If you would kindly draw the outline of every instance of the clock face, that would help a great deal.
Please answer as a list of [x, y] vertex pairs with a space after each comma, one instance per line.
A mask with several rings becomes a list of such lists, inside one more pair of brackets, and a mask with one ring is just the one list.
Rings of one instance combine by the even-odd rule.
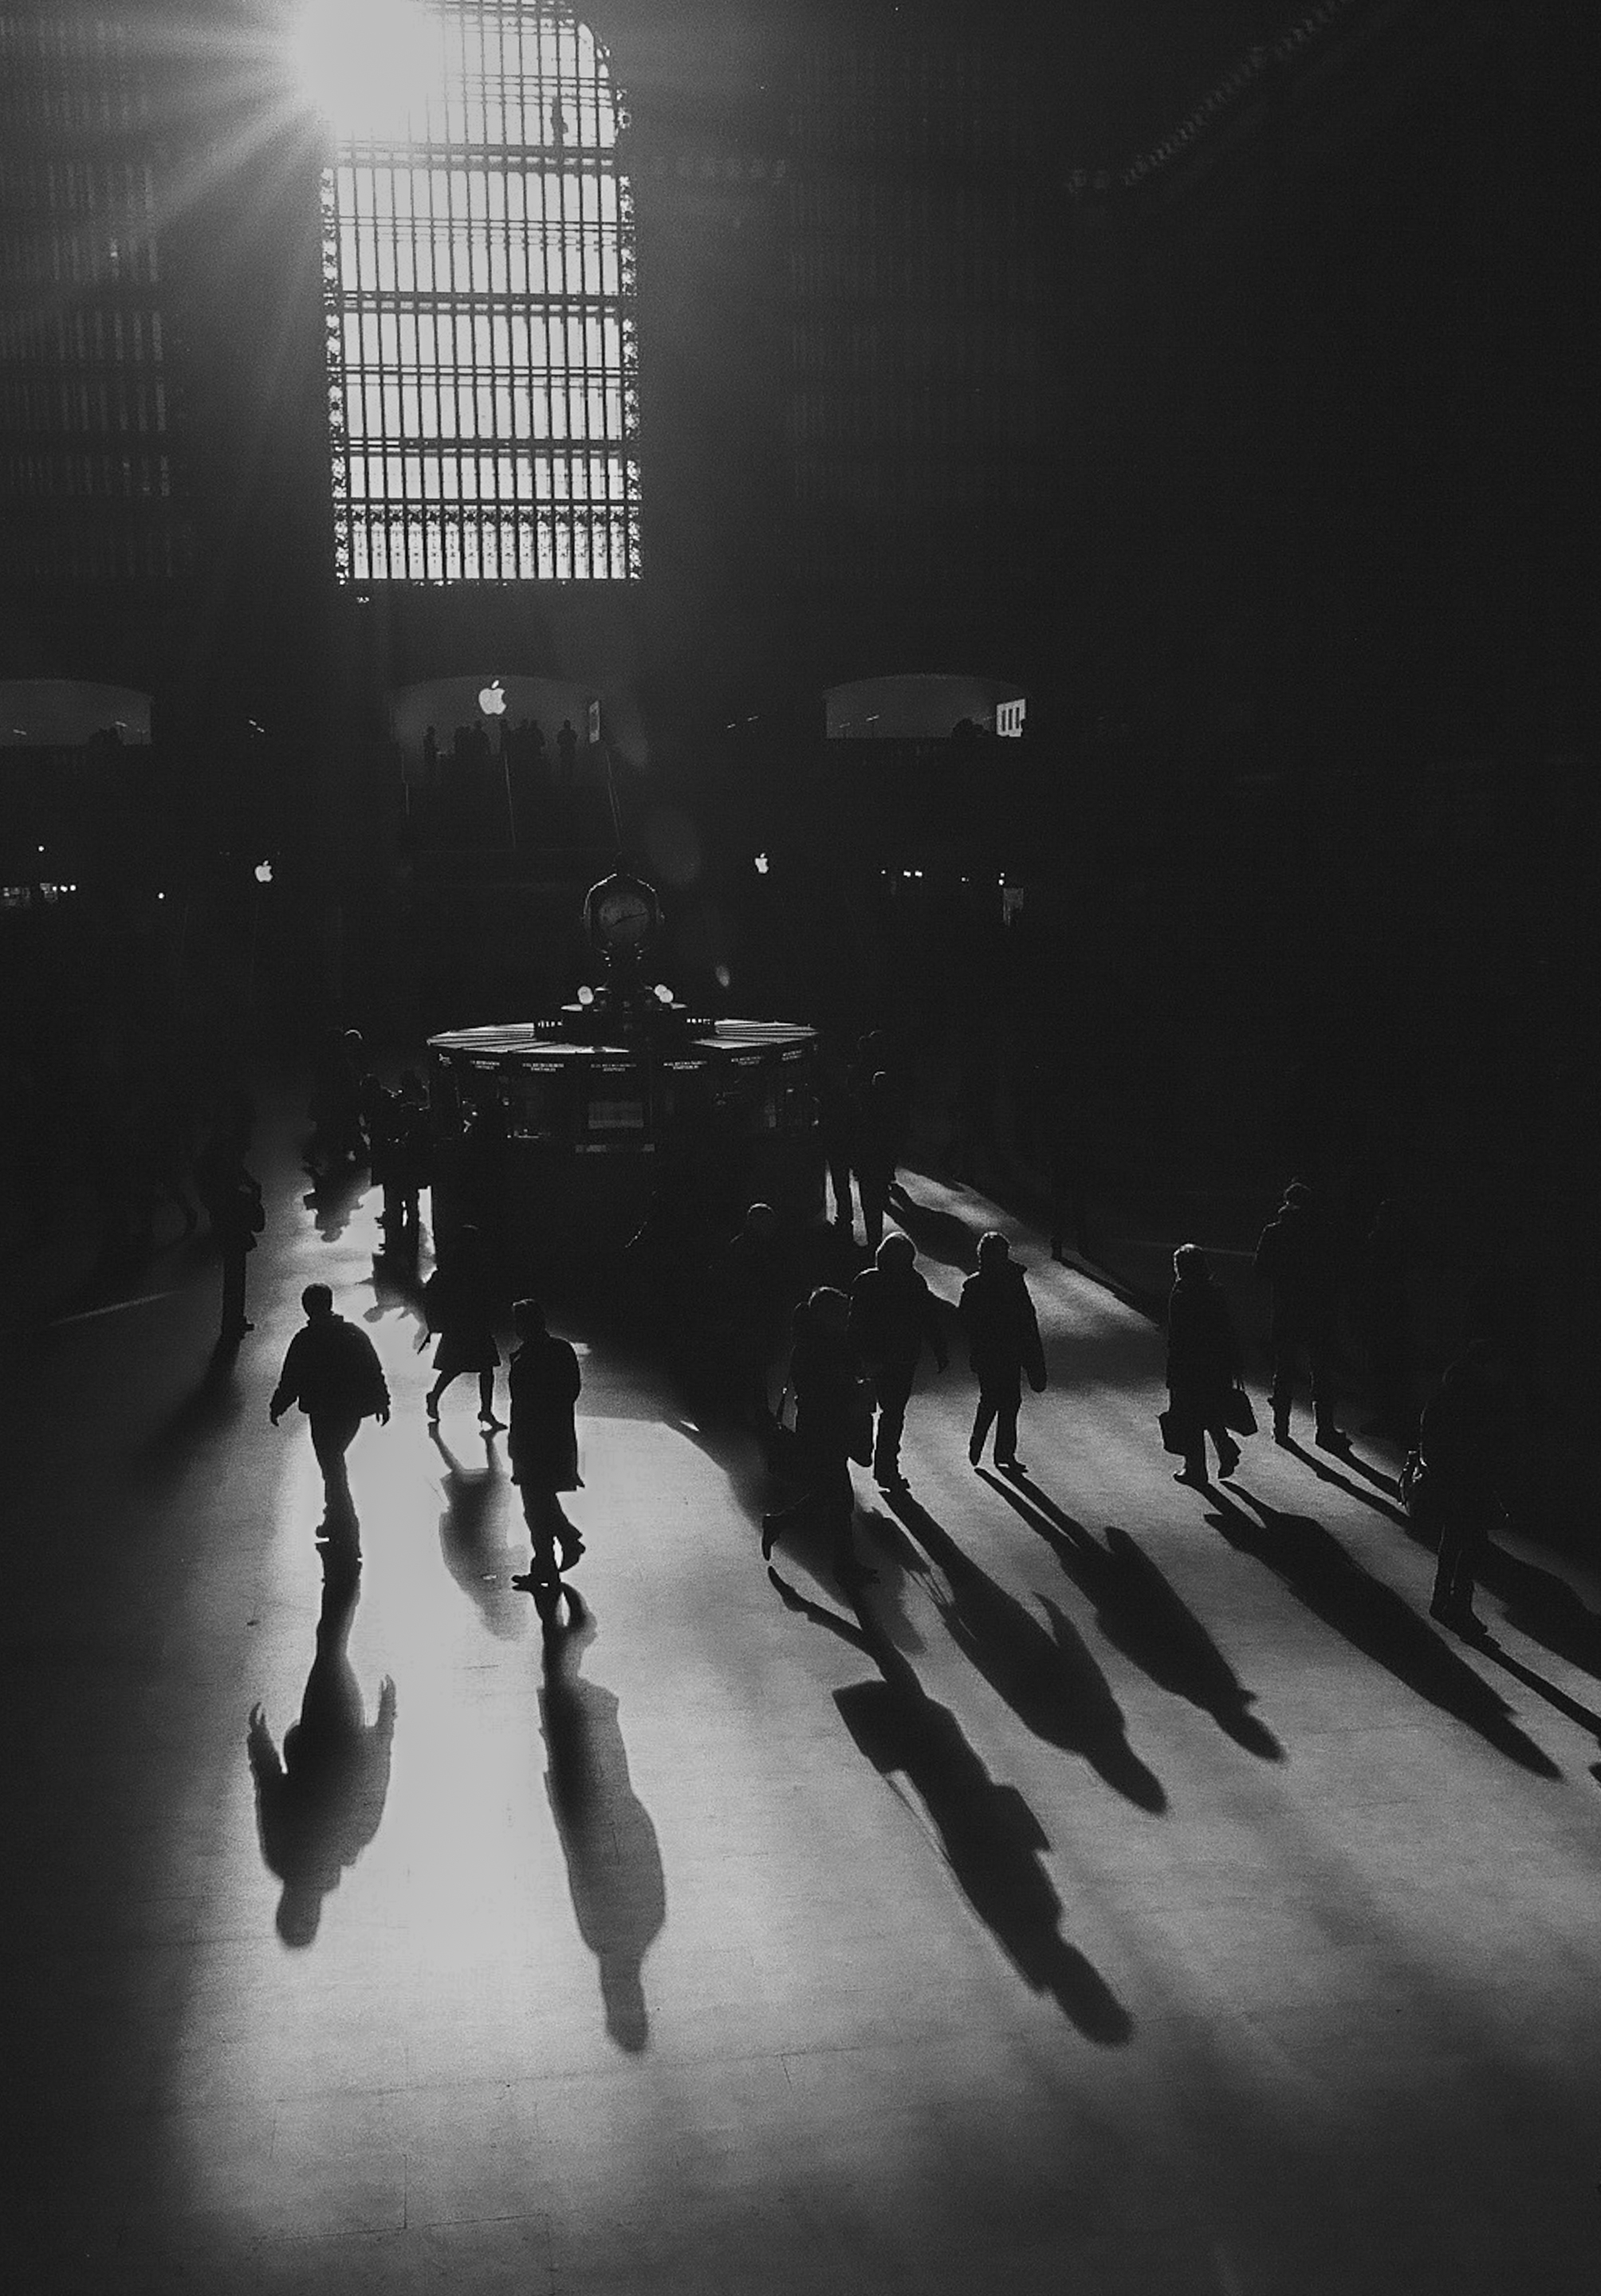
[[648, 933], [652, 921], [650, 904], [642, 893], [622, 886], [605, 895], [597, 905], [595, 914], [596, 929], [610, 947], [636, 947]]

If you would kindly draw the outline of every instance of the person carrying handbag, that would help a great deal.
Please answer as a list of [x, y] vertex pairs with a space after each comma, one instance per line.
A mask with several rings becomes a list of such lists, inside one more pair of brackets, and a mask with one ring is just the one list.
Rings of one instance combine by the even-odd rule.
[[1164, 1445], [1181, 1453], [1185, 1464], [1173, 1480], [1203, 1488], [1207, 1482], [1206, 1445], [1209, 1435], [1217, 1451], [1219, 1478], [1229, 1478], [1238, 1467], [1242, 1452], [1230, 1429], [1253, 1432], [1254, 1414], [1242, 1388], [1243, 1354], [1226, 1301], [1214, 1282], [1204, 1253], [1195, 1244], [1184, 1244], [1173, 1254], [1174, 1284], [1168, 1303], [1167, 1382], [1170, 1405], [1163, 1418]]

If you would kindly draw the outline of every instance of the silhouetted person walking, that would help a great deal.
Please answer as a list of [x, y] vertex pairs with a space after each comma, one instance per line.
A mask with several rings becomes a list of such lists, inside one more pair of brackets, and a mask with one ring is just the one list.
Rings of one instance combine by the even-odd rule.
[[393, 1200], [393, 1223], [402, 1239], [414, 1250], [420, 1223], [419, 1196], [429, 1177], [429, 1114], [426, 1090], [419, 1075], [408, 1070], [402, 1077], [392, 1111], [391, 1170], [385, 1200]]
[[244, 1164], [245, 1139], [241, 1132], [232, 1127], [219, 1131], [207, 1144], [195, 1164], [196, 1188], [221, 1254], [222, 1286], [218, 1348], [233, 1348], [254, 1326], [245, 1316], [246, 1262], [266, 1225], [261, 1185]]
[[326, 1530], [353, 1567], [360, 1566], [359, 1538], [349, 1488], [346, 1455], [364, 1416], [373, 1415], [386, 1425], [390, 1413], [390, 1395], [377, 1354], [366, 1334], [334, 1313], [331, 1289], [321, 1283], [307, 1286], [300, 1297], [308, 1321], [291, 1340], [268, 1411], [274, 1425], [292, 1404], [308, 1417], [314, 1450], [324, 1477], [326, 1508]]
[[1034, 1392], [1043, 1392], [1047, 1380], [1038, 1323], [1022, 1267], [1011, 1259], [1006, 1237], [992, 1230], [980, 1239], [977, 1272], [965, 1281], [957, 1309], [967, 1341], [970, 1364], [979, 1383], [979, 1397], [969, 1447], [969, 1461], [977, 1467], [992, 1424], [994, 1428], [994, 1460], [1000, 1468], [1017, 1466], [1017, 1428], [1024, 1374]]
[[1507, 1474], [1507, 1378], [1506, 1363], [1490, 1341], [1475, 1341], [1447, 1371], [1420, 1419], [1418, 1446], [1425, 1475], [1428, 1511], [1440, 1526], [1437, 1570], [1430, 1606], [1432, 1615], [1465, 1634], [1483, 1631], [1471, 1607], [1477, 1573], [1491, 1530], [1505, 1513], [1500, 1495]]
[[848, 1334], [874, 1382], [877, 1415], [873, 1459], [874, 1480], [881, 1489], [890, 1490], [905, 1486], [899, 1459], [907, 1409], [922, 1352], [926, 1345], [942, 1372], [948, 1360], [939, 1308], [925, 1280], [916, 1267], [912, 1240], [899, 1233], [886, 1236], [877, 1248], [874, 1265], [857, 1275], [851, 1292]]
[[579, 1469], [575, 1406], [582, 1384], [579, 1359], [571, 1344], [548, 1332], [542, 1304], [526, 1298], [514, 1304], [513, 1320], [519, 1343], [510, 1357], [508, 1371], [510, 1426], [507, 1444], [513, 1480], [519, 1486], [532, 1551], [530, 1570], [520, 1583], [533, 1590], [554, 1586], [562, 1570], [571, 1568], [584, 1552], [585, 1542], [561, 1506], [558, 1494], [582, 1488]]
[[1337, 1294], [1334, 1237], [1316, 1195], [1304, 1183], [1292, 1182], [1277, 1211], [1260, 1237], [1254, 1259], [1255, 1273], [1272, 1285], [1270, 1398], [1276, 1441], [1288, 1443], [1294, 1391], [1303, 1358], [1310, 1374], [1316, 1441], [1320, 1447], [1338, 1450], [1345, 1441], [1333, 1417], [1334, 1336]]
[[1219, 1476], [1228, 1478], [1239, 1465], [1240, 1449], [1227, 1426], [1231, 1400], [1244, 1369], [1243, 1354], [1225, 1299], [1214, 1282], [1204, 1253], [1195, 1244], [1185, 1244], [1173, 1254], [1174, 1282], [1167, 1308], [1167, 1383], [1175, 1432], [1183, 1447], [1184, 1465], [1174, 1480], [1203, 1486], [1207, 1481], [1206, 1441], [1209, 1434], [1217, 1451]]
[[871, 1456], [871, 1406], [866, 1396], [860, 1363], [848, 1335], [850, 1303], [845, 1294], [832, 1287], [818, 1287], [797, 1312], [789, 1379], [795, 1398], [798, 1468], [805, 1487], [794, 1502], [763, 1515], [761, 1545], [764, 1559], [770, 1556], [776, 1536], [813, 1512], [820, 1513], [830, 1530], [834, 1569], [842, 1584], [871, 1575], [856, 1559], [851, 1534], [855, 1499], [849, 1467], [853, 1456], [865, 1465]]
[[760, 1201], [748, 1206], [740, 1229], [722, 1248], [712, 1265], [710, 1306], [718, 1376], [729, 1406], [741, 1422], [765, 1435], [774, 1424], [768, 1387], [768, 1366], [781, 1341], [784, 1317], [791, 1300], [790, 1275], [776, 1210]]
[[494, 1373], [501, 1359], [493, 1328], [496, 1289], [480, 1230], [468, 1225], [458, 1232], [455, 1243], [423, 1289], [423, 1305], [428, 1332], [440, 1335], [435, 1358], [436, 1379], [424, 1402], [428, 1419], [437, 1420], [443, 1394], [456, 1377], [464, 1373], [477, 1374], [480, 1423], [491, 1429], [504, 1424], [494, 1414]]

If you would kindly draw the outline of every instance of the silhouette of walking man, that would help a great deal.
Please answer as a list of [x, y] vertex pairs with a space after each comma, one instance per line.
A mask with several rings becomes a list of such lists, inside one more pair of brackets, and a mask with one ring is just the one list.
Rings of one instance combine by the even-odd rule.
[[874, 1381], [877, 1415], [873, 1462], [874, 1481], [881, 1489], [891, 1490], [905, 1485], [899, 1461], [906, 1414], [919, 1360], [927, 1345], [941, 1372], [949, 1361], [938, 1308], [925, 1279], [916, 1268], [915, 1247], [908, 1236], [897, 1233], [885, 1237], [876, 1250], [874, 1265], [858, 1275], [851, 1290], [849, 1335]]
[[1276, 1442], [1288, 1444], [1293, 1396], [1303, 1356], [1310, 1373], [1316, 1444], [1325, 1449], [1344, 1448], [1344, 1439], [1333, 1417], [1334, 1332], [1336, 1301], [1334, 1239], [1316, 1194], [1302, 1182], [1293, 1182], [1260, 1238], [1254, 1259], [1254, 1272], [1272, 1286], [1270, 1398]]
[[1173, 1257], [1175, 1281], [1168, 1303], [1167, 1380], [1170, 1408], [1183, 1448], [1184, 1464], [1174, 1480], [1203, 1487], [1207, 1480], [1206, 1444], [1209, 1434], [1218, 1454], [1219, 1476], [1231, 1477], [1242, 1455], [1229, 1426], [1234, 1392], [1244, 1367], [1243, 1356], [1225, 1299], [1214, 1282], [1204, 1253], [1194, 1243], [1180, 1246]]
[[359, 1537], [349, 1486], [346, 1455], [364, 1416], [373, 1415], [387, 1425], [390, 1414], [390, 1398], [379, 1359], [368, 1336], [335, 1313], [330, 1287], [319, 1283], [307, 1286], [300, 1298], [308, 1320], [291, 1341], [268, 1411], [274, 1426], [290, 1405], [297, 1405], [308, 1420], [313, 1447], [324, 1477], [326, 1507], [325, 1529], [332, 1543], [336, 1540], [351, 1569], [360, 1568]]
[[584, 1553], [585, 1542], [561, 1506], [558, 1493], [580, 1488], [574, 1406], [582, 1383], [577, 1353], [569, 1342], [548, 1332], [542, 1304], [526, 1298], [514, 1304], [513, 1317], [519, 1342], [509, 1365], [510, 1423], [508, 1444], [513, 1476], [520, 1489], [532, 1550], [530, 1572], [513, 1582], [534, 1591], [554, 1587], [562, 1570], [572, 1567]]
[[995, 1464], [1003, 1469], [1019, 1466], [1016, 1447], [1022, 1380], [1025, 1374], [1034, 1393], [1043, 1392], [1047, 1383], [1046, 1365], [1038, 1323], [1022, 1267], [1012, 1259], [1006, 1237], [991, 1230], [980, 1238], [977, 1272], [965, 1281], [957, 1309], [968, 1342], [970, 1364], [979, 1383], [978, 1403], [969, 1446], [970, 1463], [978, 1467], [993, 1423]]

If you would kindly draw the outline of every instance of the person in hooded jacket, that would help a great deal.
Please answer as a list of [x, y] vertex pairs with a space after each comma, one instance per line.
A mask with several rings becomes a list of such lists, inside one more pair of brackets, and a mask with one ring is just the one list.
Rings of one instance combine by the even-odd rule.
[[979, 1240], [977, 1272], [965, 1280], [958, 1303], [958, 1315], [967, 1340], [970, 1364], [979, 1383], [978, 1403], [969, 1446], [970, 1463], [978, 1467], [992, 1424], [995, 1464], [1002, 1469], [1017, 1467], [1017, 1430], [1022, 1382], [1025, 1374], [1034, 1392], [1043, 1392], [1047, 1383], [1046, 1365], [1038, 1323], [1022, 1267], [1012, 1259], [1006, 1237], [991, 1230]]
[[1206, 1444], [1209, 1434], [1217, 1451], [1219, 1476], [1228, 1478], [1237, 1468], [1242, 1453], [1227, 1423], [1230, 1400], [1244, 1369], [1243, 1354], [1225, 1299], [1214, 1282], [1204, 1253], [1195, 1244], [1185, 1244], [1173, 1254], [1175, 1281], [1168, 1300], [1166, 1374], [1174, 1431], [1183, 1447], [1184, 1465], [1174, 1480], [1199, 1485], [1207, 1482]]

